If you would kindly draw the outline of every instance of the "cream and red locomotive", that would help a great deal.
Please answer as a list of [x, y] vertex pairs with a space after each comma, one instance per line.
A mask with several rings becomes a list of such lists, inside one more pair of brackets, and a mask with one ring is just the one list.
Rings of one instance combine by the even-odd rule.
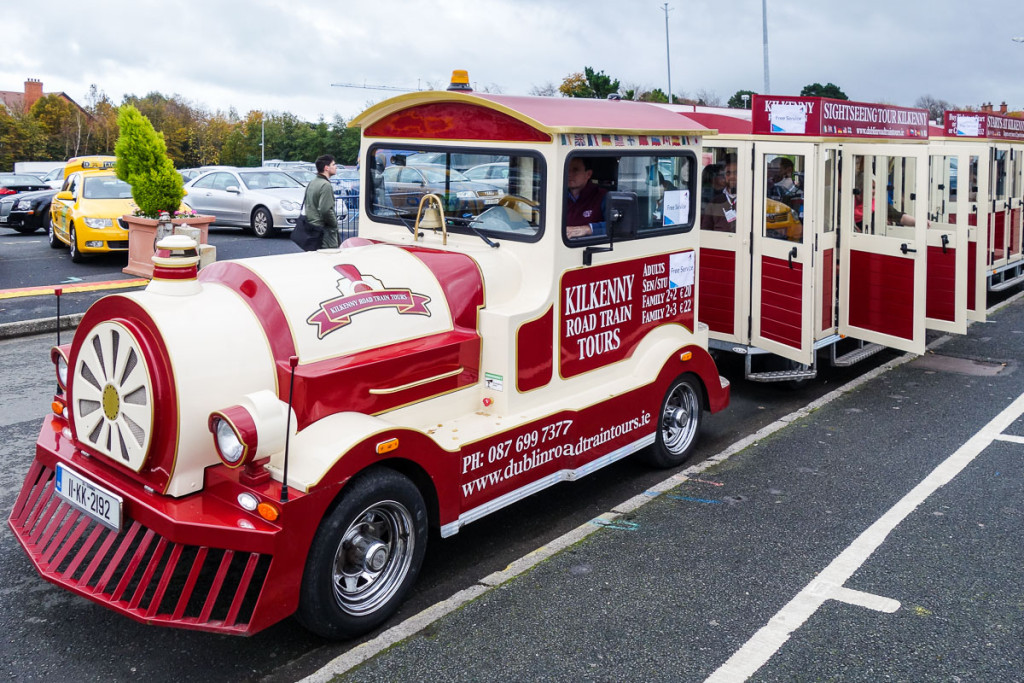
[[[354, 123], [362, 128], [360, 232], [337, 249], [216, 263], [198, 272], [186, 244], [161, 243], [151, 284], [144, 291], [106, 296], [86, 312], [71, 343], [52, 350], [61, 387], [42, 426], [33, 463], [11, 515], [10, 526], [44, 578], [142, 622], [229, 633], [251, 634], [292, 615], [324, 637], [348, 637], [372, 630], [396, 610], [417, 577], [432, 526], [445, 538], [480, 516], [634, 454], [662, 467], [681, 464], [692, 452], [704, 412], [726, 408], [730, 391], [707, 351], [708, 331], [697, 322], [699, 125], [682, 116], [644, 103], [502, 96], [464, 92], [430, 92], [398, 96], [366, 110]], [[570, 237], [564, 228], [569, 165], [585, 158], [590, 182], [602, 194], [605, 214], [588, 237]]]

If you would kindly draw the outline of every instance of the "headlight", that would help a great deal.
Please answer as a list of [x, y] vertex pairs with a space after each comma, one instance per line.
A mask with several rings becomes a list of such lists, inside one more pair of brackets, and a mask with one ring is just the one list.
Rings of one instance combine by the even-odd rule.
[[113, 225], [112, 219], [108, 218], [84, 218], [83, 221], [87, 226], [94, 229], [98, 229], [110, 227]]
[[223, 463], [231, 468], [238, 468], [284, 450], [286, 424], [289, 407], [268, 389], [243, 396], [240, 404], [212, 412], [208, 419], [208, 427], [214, 438], [215, 447]]
[[281, 200], [281, 206], [283, 210], [290, 211], [297, 211], [301, 208], [301, 204], [288, 200]]
[[61, 391], [66, 391], [67, 387], [68, 369], [68, 363], [67, 354], [70, 348], [70, 344], [51, 348], [51, 359], [55, 366], [58, 383]]
[[460, 191], [455, 194], [460, 199], [471, 199], [476, 197], [476, 193], [473, 191]]
[[222, 416], [216, 415], [210, 418], [210, 428], [214, 435], [215, 443], [218, 453], [228, 467], [237, 467], [246, 453], [246, 448], [230, 423]]
[[32, 204], [31, 200], [23, 199], [18, 201], [15, 205], [14, 209], [21, 211], [25, 211], [31, 209]]

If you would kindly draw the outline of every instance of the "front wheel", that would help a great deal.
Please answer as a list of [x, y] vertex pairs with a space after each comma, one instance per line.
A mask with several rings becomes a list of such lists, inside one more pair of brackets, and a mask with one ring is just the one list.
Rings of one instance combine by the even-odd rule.
[[419, 490], [408, 478], [388, 468], [375, 468], [362, 473], [347, 486], [336, 506], [322, 521], [312, 544], [303, 575], [297, 619], [308, 629], [325, 638], [344, 639], [359, 636], [373, 629], [393, 614], [405, 598], [416, 579], [424, 556], [427, 540], [427, 510]]
[[78, 245], [76, 230], [74, 226], [72, 226], [69, 233], [70, 253], [72, 262], [76, 263], [80, 263], [84, 262], [86, 257], [83, 255]]
[[666, 393], [660, 410], [655, 444], [643, 452], [648, 463], [655, 466], [665, 468], [677, 466], [686, 462], [695, 450], [703, 413], [702, 392], [698, 382], [693, 375], [682, 375], [674, 381]]
[[267, 238], [274, 232], [273, 217], [266, 208], [260, 207], [253, 212], [251, 219], [251, 228], [253, 233], [260, 238]]
[[64, 246], [62, 242], [57, 238], [54, 226], [51, 218], [47, 225], [48, 225], [47, 234], [49, 246], [55, 250]]

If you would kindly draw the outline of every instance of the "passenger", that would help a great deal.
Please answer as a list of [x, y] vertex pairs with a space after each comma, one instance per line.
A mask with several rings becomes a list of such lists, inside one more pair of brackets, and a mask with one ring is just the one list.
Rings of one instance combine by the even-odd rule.
[[336, 174], [337, 166], [334, 157], [330, 155], [322, 155], [316, 159], [315, 164], [318, 174], [307, 186], [303, 202], [305, 214], [310, 223], [324, 228], [320, 249], [339, 247], [338, 219], [336, 212], [336, 205], [330, 178]]
[[[914, 217], [897, 209], [893, 204], [887, 204], [887, 213], [886, 224], [893, 225], [912, 227], [916, 225], [916, 221]], [[857, 187], [854, 191], [854, 220], [856, 232], [862, 231], [863, 227], [863, 195]], [[872, 211], [874, 211], [875, 203], [872, 196]]]
[[566, 234], [569, 239], [606, 234], [606, 226], [604, 220], [604, 202], [607, 191], [590, 182], [594, 171], [591, 160], [585, 157], [574, 157], [569, 162], [566, 186]]
[[770, 185], [767, 192], [768, 197], [788, 203], [792, 200], [802, 197], [802, 191], [794, 179], [794, 164], [788, 157], [777, 157], [769, 163]]
[[[725, 185], [725, 174], [723, 165], [718, 163], [706, 165], [702, 173], [702, 200], [704, 207], [723, 191]], [[702, 216], [704, 212], [702, 209]]]
[[736, 203], [737, 179], [737, 163], [735, 154], [727, 154], [724, 163], [723, 186], [720, 192], [712, 196], [702, 211], [701, 229], [729, 232], [736, 232], [737, 208]]

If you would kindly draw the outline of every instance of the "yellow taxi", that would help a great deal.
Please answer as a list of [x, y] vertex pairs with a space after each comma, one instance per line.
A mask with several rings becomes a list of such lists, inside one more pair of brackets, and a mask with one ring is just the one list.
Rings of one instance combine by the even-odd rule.
[[766, 198], [765, 212], [766, 232], [767, 237], [799, 242], [802, 238], [803, 224], [792, 208], [785, 203], [771, 198]]
[[117, 178], [114, 171], [115, 157], [111, 156], [74, 157], [65, 166], [65, 180], [61, 190], [53, 197], [48, 237], [51, 248], [69, 245], [72, 262], [82, 262], [87, 254], [128, 250], [128, 231], [121, 218], [124, 214], [132, 214], [136, 209], [130, 185]]

